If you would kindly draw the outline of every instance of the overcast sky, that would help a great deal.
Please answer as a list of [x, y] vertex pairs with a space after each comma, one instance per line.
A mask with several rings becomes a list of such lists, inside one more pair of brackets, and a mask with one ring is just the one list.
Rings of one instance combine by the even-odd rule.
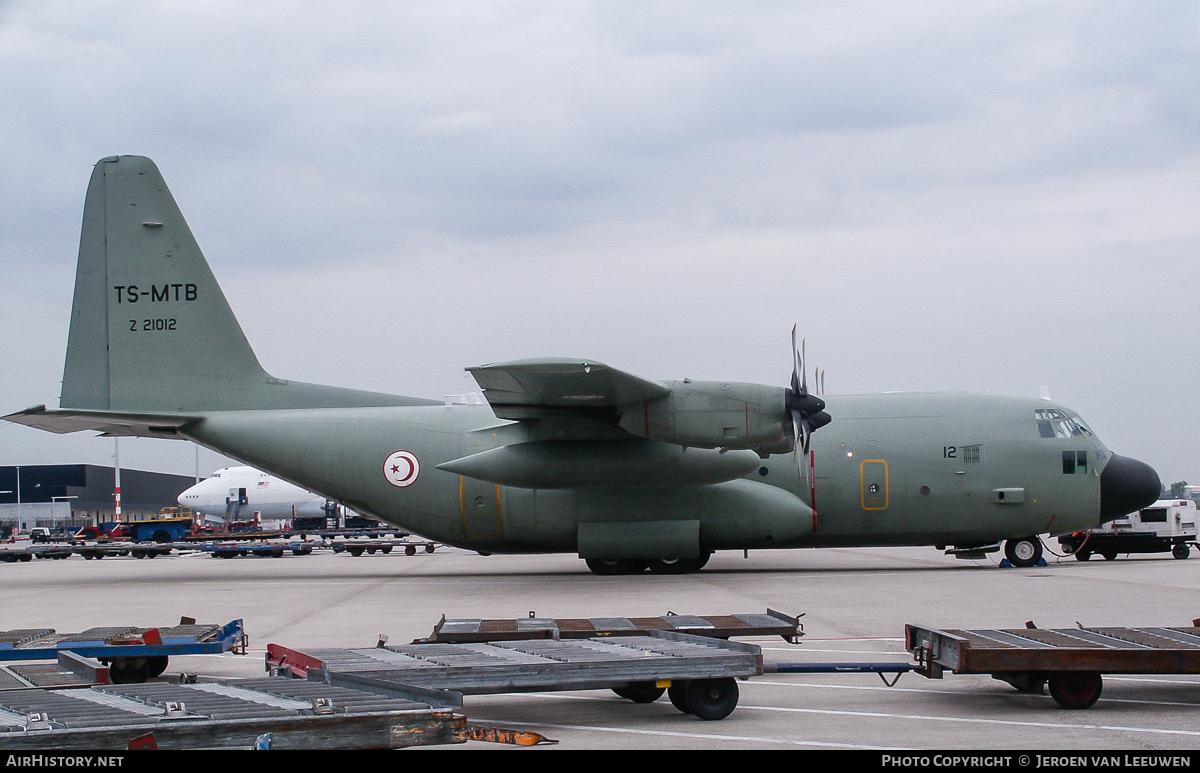
[[[786, 384], [790, 373], [789, 331], [797, 322], [831, 392], [962, 390], [1036, 396], [1040, 386], [1082, 415], [1112, 450], [1153, 464], [1164, 481], [1200, 481], [1200, 28], [1196, 1], [752, 2], [68, 2], [0, 2], [0, 414], [58, 401], [84, 192], [94, 162], [111, 154], [147, 154], [159, 165], [265, 368], [278, 377], [436, 398], [476, 389], [462, 367], [534, 356], [585, 356], [649, 378], [708, 378]], [[111, 463], [113, 441], [83, 433], [59, 437], [2, 422], [0, 464]], [[193, 447], [180, 441], [123, 440], [122, 466], [193, 474]], [[227, 462], [202, 450], [202, 475]]]

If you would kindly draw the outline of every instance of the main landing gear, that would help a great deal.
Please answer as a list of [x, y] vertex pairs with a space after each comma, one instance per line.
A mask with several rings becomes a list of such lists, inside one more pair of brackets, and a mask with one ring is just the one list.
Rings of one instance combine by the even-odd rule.
[[690, 559], [679, 558], [669, 559], [603, 559], [593, 558], [585, 559], [586, 565], [593, 574], [605, 576], [639, 574], [648, 569], [654, 574], [684, 574], [699, 571], [708, 561], [711, 556], [711, 552], [701, 554], [700, 558]]

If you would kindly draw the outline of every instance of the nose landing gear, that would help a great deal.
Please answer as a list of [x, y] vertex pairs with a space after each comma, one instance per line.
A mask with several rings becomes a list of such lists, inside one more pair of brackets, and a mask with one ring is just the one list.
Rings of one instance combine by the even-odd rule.
[[1004, 548], [1005, 556], [1014, 567], [1025, 568], [1037, 566], [1043, 555], [1043, 547], [1037, 535], [1023, 538], [1006, 540]]

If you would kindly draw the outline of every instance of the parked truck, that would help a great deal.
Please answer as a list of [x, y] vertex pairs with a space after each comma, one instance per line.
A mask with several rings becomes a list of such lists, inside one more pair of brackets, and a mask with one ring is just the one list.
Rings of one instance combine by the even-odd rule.
[[185, 517], [154, 517], [146, 519], [135, 519], [117, 522], [105, 522], [95, 526], [82, 527], [74, 536], [75, 541], [119, 541], [170, 543], [184, 541], [192, 531], [193, 519]]
[[1171, 552], [1175, 559], [1188, 559], [1191, 547], [1200, 547], [1197, 541], [1198, 512], [1196, 502], [1186, 499], [1158, 500], [1151, 506], [1108, 522], [1101, 528], [1058, 537], [1061, 546], [1069, 553], [1073, 553], [1078, 561], [1086, 561], [1094, 554], [1102, 555], [1106, 560], [1113, 560], [1121, 553], [1144, 553]]

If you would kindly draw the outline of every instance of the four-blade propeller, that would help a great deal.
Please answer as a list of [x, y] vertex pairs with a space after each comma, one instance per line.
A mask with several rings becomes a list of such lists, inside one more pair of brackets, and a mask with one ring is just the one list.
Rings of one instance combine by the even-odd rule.
[[802, 339], [799, 350], [796, 345], [796, 325], [792, 329], [793, 371], [790, 385], [785, 394], [785, 405], [791, 415], [794, 434], [797, 464], [803, 474], [800, 455], [809, 453], [809, 441], [811, 433], [831, 422], [831, 416], [824, 411], [825, 405], [824, 401], [808, 392], [806, 374], [803, 361], [804, 351], [804, 343]]

